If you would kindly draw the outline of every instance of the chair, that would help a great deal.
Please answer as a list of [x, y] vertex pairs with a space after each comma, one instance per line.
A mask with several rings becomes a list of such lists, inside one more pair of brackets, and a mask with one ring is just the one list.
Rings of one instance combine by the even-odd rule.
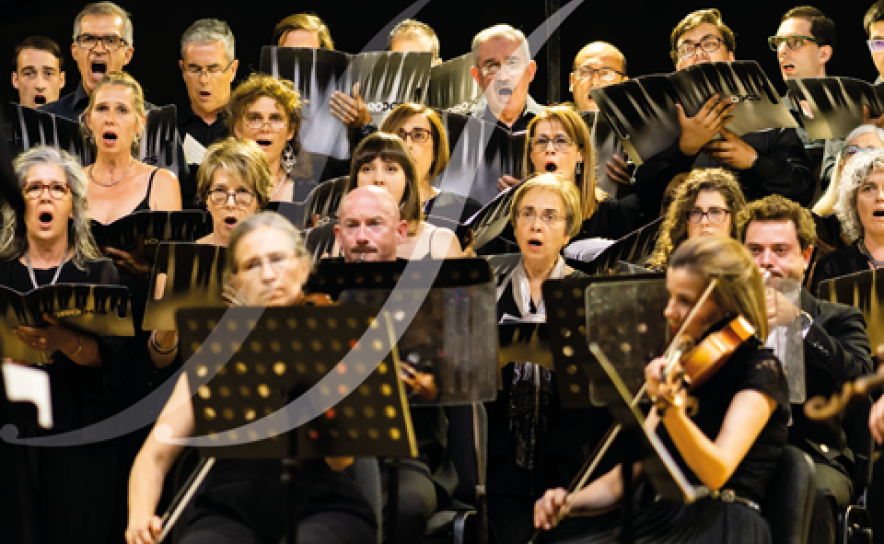
[[844, 422], [848, 444], [854, 455], [855, 467], [852, 475], [853, 493], [852, 502], [838, 516], [838, 531], [835, 540], [840, 544], [872, 544], [871, 520], [866, 507], [866, 491], [872, 480], [872, 458], [875, 448], [875, 442], [868, 427], [868, 421], [872, 403], [871, 397], [867, 395], [859, 401], [849, 407]]
[[[457, 471], [459, 482], [453, 496], [447, 503], [440, 506], [428, 522], [426, 534], [422, 540], [424, 544], [447, 542], [465, 544], [468, 534], [474, 534], [474, 530], [468, 531], [468, 521], [471, 526], [480, 523], [481, 518], [477, 515], [477, 507], [480, 503], [484, 504], [485, 491], [484, 487], [487, 446], [487, 418], [484, 406], [480, 402], [472, 405], [450, 406], [445, 408], [449, 421], [448, 450]], [[474, 421], [478, 422], [479, 440], [476, 437]]]
[[815, 471], [812, 461], [808, 455], [791, 445], [786, 445], [768, 487], [763, 511], [769, 522], [774, 544], [805, 544], [808, 538], [815, 494]]

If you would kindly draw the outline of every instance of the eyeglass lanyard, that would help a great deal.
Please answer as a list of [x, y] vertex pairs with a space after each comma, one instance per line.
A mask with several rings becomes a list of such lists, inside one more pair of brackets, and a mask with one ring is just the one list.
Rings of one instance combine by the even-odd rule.
[[[37, 282], [35, 274], [28, 251], [25, 254], [25, 259], [29, 275], [35, 290], [40, 287]], [[57, 268], [54, 276], [52, 280], [49, 285], [54, 285], [57, 281], [59, 277], [61, 269], [62, 269], [65, 263], [68, 252], [66, 251], [62, 259]]]

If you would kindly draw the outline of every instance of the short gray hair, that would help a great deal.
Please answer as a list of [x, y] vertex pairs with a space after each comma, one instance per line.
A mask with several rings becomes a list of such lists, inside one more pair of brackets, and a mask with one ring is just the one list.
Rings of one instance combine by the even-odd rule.
[[870, 133], [874, 133], [884, 144], [884, 129], [880, 128], [875, 125], [869, 124], [862, 124], [851, 131], [843, 141], [845, 147], [852, 140], [863, 134]]
[[527, 58], [531, 61], [531, 55], [527, 40], [523, 32], [507, 24], [498, 24], [480, 31], [473, 39], [471, 47], [475, 63], [479, 63], [478, 54], [478, 49], [485, 42], [495, 38], [501, 38], [520, 43], [522, 48], [524, 48]]
[[874, 149], [854, 156], [845, 168], [839, 181], [838, 194], [838, 199], [834, 207], [837, 216], [841, 224], [844, 233], [852, 242], [862, 236], [864, 229], [857, 210], [857, 198], [859, 189], [869, 176], [876, 172], [884, 172], [884, 149]]
[[129, 13], [117, 5], [112, 2], [106, 1], [88, 4], [83, 8], [75, 18], [73, 30], [73, 38], [75, 41], [80, 34], [80, 25], [83, 17], [91, 15], [107, 15], [118, 16], [123, 19], [123, 38], [130, 47], [134, 47], [134, 31], [132, 22]]
[[[72, 253], [72, 261], [80, 270], [86, 270], [89, 261], [105, 260], [105, 258], [97, 247], [91, 232], [90, 221], [87, 211], [87, 177], [76, 158], [65, 151], [47, 146], [35, 146], [20, 155], [12, 162], [20, 189], [26, 184], [28, 172], [36, 165], [50, 164], [59, 166], [64, 173], [72, 194], [72, 208], [68, 231], [68, 246]], [[23, 217], [19, 216], [8, 203], [4, 203], [2, 208], [3, 228], [0, 234], [0, 261], [5, 262], [20, 258], [28, 249], [26, 228]]]
[[281, 232], [289, 238], [296, 256], [307, 261], [308, 269], [312, 269], [312, 255], [306, 248], [303, 238], [291, 222], [283, 216], [275, 212], [263, 211], [254, 214], [239, 222], [233, 230], [229, 239], [226, 255], [225, 284], [232, 273], [237, 273], [236, 250], [244, 238], [250, 233], [263, 227], [269, 227]]
[[438, 37], [434, 30], [428, 25], [422, 22], [412, 19], [405, 19], [396, 25], [389, 34], [388, 40], [387, 49], [391, 49], [394, 38], [401, 36], [417, 36], [426, 37], [430, 42], [430, 50], [433, 62], [438, 59], [440, 55], [440, 42]]
[[181, 58], [184, 59], [186, 46], [190, 44], [207, 44], [219, 41], [223, 43], [228, 62], [235, 59], [235, 41], [234, 36], [228, 24], [218, 19], [210, 18], [203, 18], [192, 24], [183, 34], [181, 40]]

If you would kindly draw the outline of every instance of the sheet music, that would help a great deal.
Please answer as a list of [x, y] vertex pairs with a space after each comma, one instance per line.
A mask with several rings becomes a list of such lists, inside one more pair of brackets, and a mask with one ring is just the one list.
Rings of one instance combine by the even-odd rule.
[[187, 133], [183, 143], [183, 147], [187, 163], [190, 164], [202, 164], [206, 153], [207, 148], [194, 139], [189, 133]]
[[2, 367], [2, 372], [7, 398], [12, 402], [29, 402], [34, 404], [37, 409], [38, 424], [45, 429], [51, 429], [53, 425], [53, 420], [49, 378], [47, 372], [41, 369], [28, 367], [10, 362], [3, 362]]

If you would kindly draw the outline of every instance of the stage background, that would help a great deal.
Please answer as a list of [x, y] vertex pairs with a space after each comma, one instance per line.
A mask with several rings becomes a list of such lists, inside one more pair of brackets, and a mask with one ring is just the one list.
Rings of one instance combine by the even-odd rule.
[[[118, 3], [132, 14], [135, 28], [135, 55], [127, 69], [143, 84], [147, 98], [156, 104], [177, 103], [187, 99], [178, 66], [180, 34], [200, 17], [216, 17], [229, 22], [235, 34], [240, 65], [237, 80], [242, 80], [259, 65], [260, 47], [268, 43], [275, 23], [293, 12], [314, 11], [328, 23], [337, 49], [350, 53], [360, 52], [380, 30], [413, 3], [407, 0], [386, 0], [382, 2], [360, 2], [332, 0], [321, 2], [204, 2], [157, 0], [151, 2], [122, 0]], [[643, 0], [604, 2], [585, 0], [561, 25], [561, 99], [570, 100], [567, 79], [574, 56], [583, 45], [594, 40], [606, 40], [618, 46], [627, 56], [631, 76], [672, 71], [673, 67], [668, 55], [670, 30], [689, 11], [710, 7], [710, 2]], [[442, 57], [448, 59], [468, 52], [473, 35], [483, 28], [504, 21], [530, 34], [545, 21], [545, 2], [537, 0], [521, 1], [431, 0], [414, 17], [431, 25], [440, 36]], [[44, 34], [56, 40], [66, 54], [67, 85], [61, 94], [74, 90], [80, 77], [69, 54], [73, 19], [84, 4], [51, 0], [40, 2], [7, 2], [0, 18], [0, 48], [10, 75], [13, 45], [31, 34]], [[776, 63], [776, 54], [768, 49], [765, 37], [775, 34], [781, 15], [798, 2], [749, 0], [718, 3], [726, 22], [737, 35], [736, 59], [756, 59], [780, 92], [786, 90]], [[813, 3], [837, 22], [838, 42], [828, 73], [873, 80], [877, 75], [868, 50], [862, 24], [863, 15], [872, 2], [823, 0]], [[546, 103], [548, 73], [545, 47], [537, 53], [538, 71], [530, 91], [539, 103]], [[2, 95], [17, 98], [8, 75]]]

